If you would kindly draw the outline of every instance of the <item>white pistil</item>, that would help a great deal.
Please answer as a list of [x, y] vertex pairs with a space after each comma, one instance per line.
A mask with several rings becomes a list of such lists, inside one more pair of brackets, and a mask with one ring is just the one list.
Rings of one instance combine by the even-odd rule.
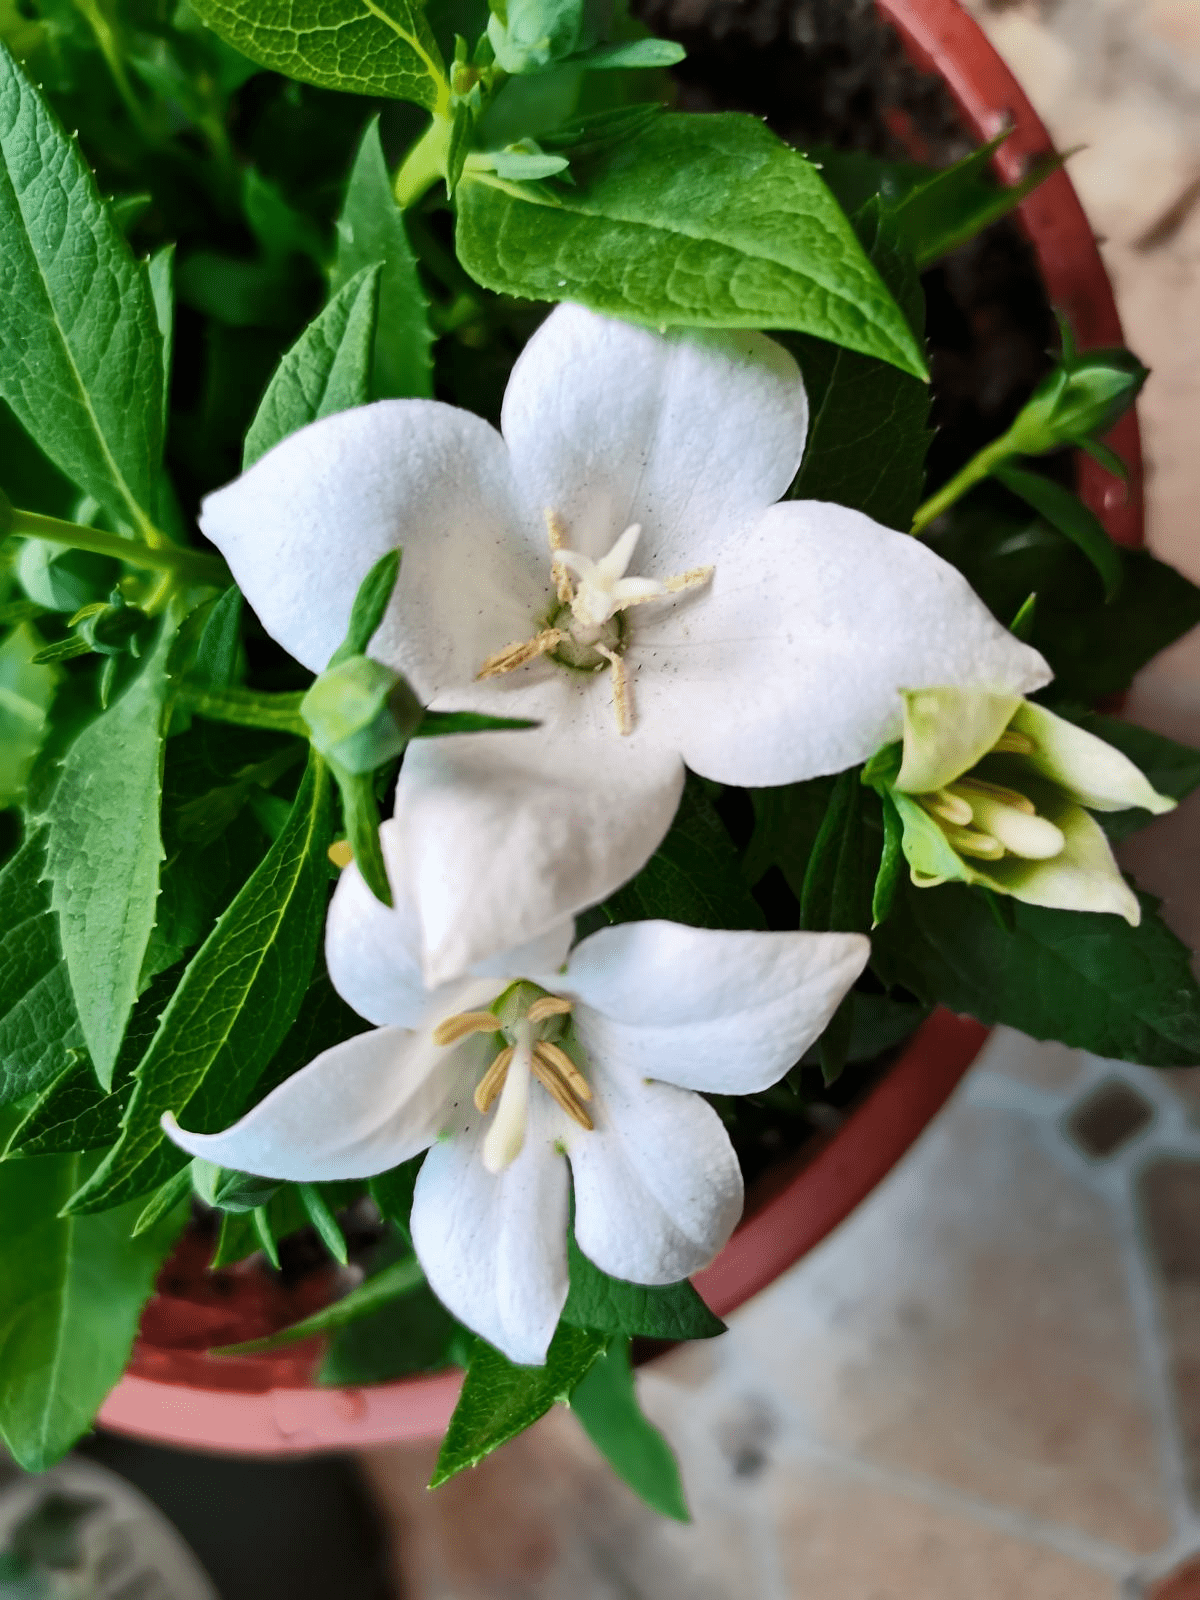
[[633, 722], [628, 680], [625, 664], [622, 657], [606, 646], [598, 643], [595, 648], [599, 654], [609, 661], [612, 674], [612, 701], [619, 734], [628, 735], [632, 732]]
[[666, 597], [709, 581], [714, 571], [712, 567], [696, 568], [663, 581], [625, 576], [642, 530], [640, 524], [633, 524], [624, 530], [607, 554], [595, 561], [580, 552], [561, 547], [556, 549], [554, 559], [557, 564], [569, 568], [579, 580], [578, 589], [570, 603], [577, 622], [585, 627], [600, 627], [620, 611], [634, 605]]
[[485, 1167], [491, 1174], [499, 1174], [515, 1160], [522, 1150], [525, 1138], [533, 1063], [532, 1038], [533, 1028], [527, 1019], [521, 1019], [514, 1029], [516, 1036], [512, 1057], [508, 1064], [496, 1111], [483, 1143], [482, 1158]]

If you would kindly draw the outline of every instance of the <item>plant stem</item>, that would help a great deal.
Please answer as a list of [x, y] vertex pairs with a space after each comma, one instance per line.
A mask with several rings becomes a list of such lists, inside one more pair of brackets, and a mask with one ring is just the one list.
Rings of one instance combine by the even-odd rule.
[[397, 203], [402, 209], [406, 209], [417, 201], [436, 180], [445, 175], [452, 123], [449, 118], [435, 114], [425, 132], [409, 151], [393, 179], [393, 193]]
[[226, 585], [233, 580], [225, 564], [218, 556], [176, 546], [145, 544], [102, 530], [21, 509], [0, 507], [0, 538], [15, 534], [39, 538], [67, 547], [111, 557], [137, 567], [166, 573], [195, 581]]
[[916, 512], [909, 532], [919, 537], [928, 526], [980, 482], [990, 475], [995, 468], [1016, 453], [1007, 433], [980, 451], [940, 490], [921, 505]]
[[308, 727], [298, 711], [305, 693], [271, 693], [237, 688], [219, 689], [203, 688], [185, 683], [180, 688], [180, 702], [193, 712], [207, 719], [264, 730], [295, 734], [306, 739], [310, 736]]
[[107, 18], [95, 0], [74, 0], [75, 5], [90, 27], [111, 74], [115, 86], [137, 130], [148, 143], [153, 145], [157, 142], [143, 108], [130, 83], [117, 39]]

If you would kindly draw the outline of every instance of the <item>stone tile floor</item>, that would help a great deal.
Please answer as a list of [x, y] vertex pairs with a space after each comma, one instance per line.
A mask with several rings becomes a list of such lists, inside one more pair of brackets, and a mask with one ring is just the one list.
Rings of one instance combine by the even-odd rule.
[[[1156, 1075], [999, 1032], [952, 1103], [887, 1182], [823, 1247], [735, 1317], [724, 1339], [673, 1354], [642, 1374], [643, 1402], [677, 1448], [696, 1521], [690, 1529], [658, 1521], [611, 1479], [567, 1413], [556, 1413], [519, 1442], [432, 1496], [424, 1491], [433, 1451], [380, 1451], [361, 1462], [391, 1527], [397, 1583], [408, 1600], [1163, 1600], [1200, 1600], [1200, 1072]], [[1103, 243], [1132, 345], [1155, 371], [1141, 405], [1149, 468], [1151, 546], [1200, 580], [1200, 451], [1200, 0], [968, 0], [1063, 146], [1086, 145], [1070, 168]], [[1130, 852], [1141, 878], [1164, 895], [1179, 930], [1200, 945], [1200, 803], [1156, 825]], [[1200, 742], [1200, 639], [1193, 636], [1143, 675], [1128, 710], [1136, 720]]]

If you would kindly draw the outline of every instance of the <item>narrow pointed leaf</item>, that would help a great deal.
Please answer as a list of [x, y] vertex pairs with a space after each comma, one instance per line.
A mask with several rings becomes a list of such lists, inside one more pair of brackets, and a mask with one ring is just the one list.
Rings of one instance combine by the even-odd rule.
[[606, 1353], [599, 1357], [572, 1394], [570, 1404], [586, 1433], [616, 1473], [653, 1509], [677, 1521], [691, 1522], [675, 1455], [660, 1431], [649, 1422], [638, 1405], [627, 1340], [615, 1341]]
[[1006, 463], [993, 469], [994, 474], [1012, 493], [1016, 494], [1080, 549], [1095, 567], [1103, 582], [1106, 599], [1111, 600], [1120, 588], [1123, 572], [1120, 552], [1096, 515], [1071, 491], [1039, 474]]
[[283, 358], [270, 383], [246, 435], [242, 467], [247, 468], [281, 440], [314, 420], [367, 403], [381, 267], [372, 265], [355, 274], [308, 327]]
[[82, 1051], [83, 1040], [58, 937], [58, 920], [51, 905], [49, 885], [43, 881], [45, 854], [45, 831], [32, 831], [0, 874], [0, 1106], [47, 1088]]
[[0, 42], [0, 392], [32, 439], [60, 470], [118, 520], [144, 528], [153, 503], [153, 486], [162, 451], [163, 405], [162, 342], [148, 275], [133, 257], [74, 140], [69, 139], [5, 47]]

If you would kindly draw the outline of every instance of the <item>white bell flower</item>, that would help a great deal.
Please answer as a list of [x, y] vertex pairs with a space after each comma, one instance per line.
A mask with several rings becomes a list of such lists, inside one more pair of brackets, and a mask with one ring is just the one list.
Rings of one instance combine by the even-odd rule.
[[354, 865], [344, 871], [332, 904], [325, 943], [329, 972], [342, 995], [377, 1027], [322, 1053], [225, 1132], [196, 1135], [164, 1117], [166, 1132], [190, 1153], [229, 1168], [296, 1182], [362, 1178], [386, 1170], [429, 1148], [417, 1181], [411, 1223], [414, 1247], [431, 1287], [456, 1316], [518, 1363], [541, 1363], [568, 1293], [567, 1233], [572, 1185], [577, 1243], [608, 1274], [645, 1285], [677, 1282], [707, 1264], [728, 1239], [742, 1212], [740, 1165], [718, 1114], [696, 1091], [746, 1095], [776, 1083], [818, 1036], [866, 963], [869, 941], [856, 934], [723, 932], [650, 920], [604, 928], [569, 951], [573, 924], [563, 921], [537, 942], [431, 991], [421, 983], [415, 907], [402, 896], [397, 824], [381, 829], [397, 906], [385, 909], [370, 893]]
[[206, 499], [200, 519], [270, 634], [310, 669], [322, 670], [343, 637], [359, 581], [385, 552], [403, 547], [400, 580], [370, 653], [406, 676], [426, 705], [537, 719], [538, 729], [416, 741], [407, 751], [396, 796], [428, 980], [439, 983], [604, 898], [643, 866], [671, 824], [686, 771], [737, 786], [775, 786], [849, 768], [901, 734], [901, 689], [948, 683], [1020, 696], [1050, 679], [1043, 658], [999, 626], [958, 573], [921, 544], [842, 506], [781, 500], [800, 466], [809, 413], [799, 369], [782, 347], [758, 333], [655, 333], [564, 304], [548, 317], [513, 367], [498, 432], [480, 417], [433, 401], [390, 400], [326, 418], [285, 439], [234, 483]]

